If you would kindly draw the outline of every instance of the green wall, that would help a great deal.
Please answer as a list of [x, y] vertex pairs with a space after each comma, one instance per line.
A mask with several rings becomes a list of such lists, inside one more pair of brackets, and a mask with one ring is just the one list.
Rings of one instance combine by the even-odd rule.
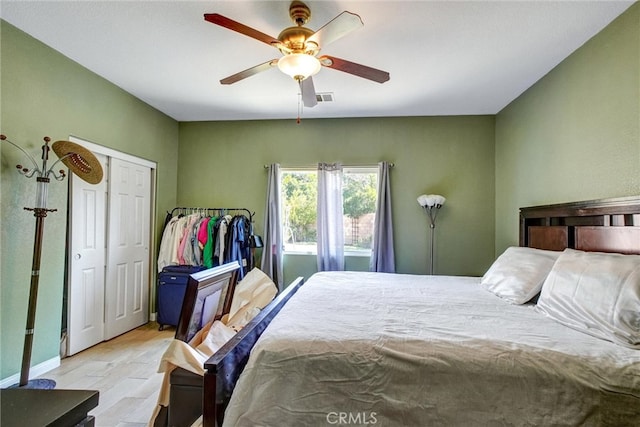
[[496, 116], [496, 252], [500, 254], [508, 245], [518, 245], [518, 217], [513, 215], [519, 207], [562, 202], [626, 196], [640, 194], [640, 4], [636, 3], [616, 20], [584, 45]]
[[[347, 165], [375, 164], [383, 159], [395, 163], [391, 176], [395, 239], [396, 269], [403, 273], [426, 273], [428, 269], [428, 219], [415, 200], [418, 195], [432, 192], [445, 195], [447, 201], [438, 218], [437, 227], [436, 271], [440, 274], [469, 275], [482, 274], [493, 260], [494, 244], [494, 116], [462, 116], [458, 117], [419, 117], [304, 120], [299, 124], [292, 120], [181, 123], [178, 188], [178, 202], [186, 206], [247, 207], [256, 213], [256, 228], [260, 233], [263, 227], [267, 175], [264, 165], [278, 162], [283, 167], [313, 166], [318, 162], [340, 161]], [[293, 256], [285, 259], [284, 281], [288, 283], [298, 275], [307, 277], [316, 270], [314, 256]], [[347, 268], [367, 269], [369, 260], [347, 259]]]
[[[178, 123], [7, 23], [0, 20], [1, 40], [1, 100], [0, 131], [39, 160], [44, 135], [55, 141], [74, 135], [101, 145], [157, 162], [157, 222], [161, 225], [165, 211], [176, 204]], [[35, 218], [22, 207], [33, 207], [36, 189], [35, 178], [27, 179], [17, 173], [14, 166], [18, 163], [27, 164], [25, 156], [9, 144], [1, 144], [1, 214], [0, 227], [2, 234], [0, 258], [1, 267], [0, 300], [0, 378], [5, 378], [20, 371], [31, 269]], [[59, 354], [64, 274], [67, 186], [67, 180], [49, 184], [48, 207], [58, 209], [46, 218], [45, 225], [32, 365], [55, 358]]]

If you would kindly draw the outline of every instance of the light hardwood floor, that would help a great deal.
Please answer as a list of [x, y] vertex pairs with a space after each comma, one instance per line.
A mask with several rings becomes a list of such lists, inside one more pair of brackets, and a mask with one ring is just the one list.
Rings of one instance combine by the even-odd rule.
[[175, 328], [167, 328], [163, 331], [158, 331], [158, 326], [154, 321], [111, 340], [97, 345], [70, 357], [62, 359], [60, 366], [41, 377], [56, 380], [56, 389], [86, 389], [99, 391], [99, 406], [89, 413], [96, 417], [96, 427], [145, 427], [155, 407], [163, 376], [157, 372], [160, 359], [175, 334]]

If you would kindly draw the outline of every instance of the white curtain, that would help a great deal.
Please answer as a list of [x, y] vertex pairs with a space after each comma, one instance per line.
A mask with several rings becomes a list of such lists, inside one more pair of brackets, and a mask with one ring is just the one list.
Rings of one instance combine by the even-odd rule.
[[263, 250], [261, 264], [261, 270], [266, 273], [277, 285], [280, 292], [283, 288], [283, 259], [282, 252], [283, 248], [280, 207], [280, 165], [276, 163], [269, 166], [269, 173], [267, 191], [267, 197], [265, 211], [265, 217], [263, 237]]
[[379, 170], [378, 177], [378, 195], [373, 235], [373, 242], [372, 255], [370, 261], [370, 271], [395, 273], [394, 245], [391, 202], [390, 177], [389, 178], [390, 164], [387, 162], [380, 162], [378, 165]]
[[317, 261], [318, 271], [344, 271], [344, 240], [342, 194], [342, 166], [339, 162], [334, 164], [318, 163], [317, 222]]

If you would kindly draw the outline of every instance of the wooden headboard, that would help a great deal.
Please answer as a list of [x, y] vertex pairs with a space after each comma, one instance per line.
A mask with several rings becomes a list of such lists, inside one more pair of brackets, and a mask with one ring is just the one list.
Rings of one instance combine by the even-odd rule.
[[569, 248], [587, 251], [612, 252], [628, 254], [640, 254], [640, 196], [625, 197], [520, 208], [520, 246], [559, 251]]

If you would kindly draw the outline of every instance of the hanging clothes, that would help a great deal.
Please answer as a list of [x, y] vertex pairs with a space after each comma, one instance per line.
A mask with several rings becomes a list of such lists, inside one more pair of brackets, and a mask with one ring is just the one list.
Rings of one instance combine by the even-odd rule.
[[188, 216], [185, 227], [184, 233], [180, 241], [177, 252], [178, 256], [178, 261], [179, 265], [196, 265], [192, 263], [192, 254], [187, 251], [190, 249], [192, 253], [192, 248], [193, 231], [195, 224], [201, 220], [202, 216], [199, 212]]
[[240, 271], [240, 279], [243, 279], [243, 270], [245, 270], [248, 264], [247, 262], [250, 258], [250, 248], [248, 244], [248, 240], [250, 227], [250, 223], [246, 217], [242, 216], [237, 216], [232, 219], [230, 236], [228, 255], [224, 262], [238, 261], [243, 268]]
[[161, 241], [157, 262], [158, 266], [158, 272], [162, 271], [163, 268], [169, 265], [172, 265], [172, 251], [173, 237], [178, 222], [180, 218], [178, 217], [171, 217], [166, 223]]
[[203, 265], [209, 268], [214, 266], [213, 260], [214, 256], [215, 240], [217, 233], [217, 227], [216, 229], [217, 219], [215, 218], [211, 218], [208, 223], [205, 241], [206, 240], [203, 252]]
[[[240, 279], [246, 274], [251, 254], [248, 242], [252, 219], [252, 214], [247, 209], [195, 208], [175, 208], [172, 212], [168, 213], [163, 232], [158, 257], [158, 272], [168, 265], [180, 265], [203, 266], [210, 268], [232, 261], [238, 261], [242, 267], [239, 271]], [[243, 214], [229, 215], [226, 211], [243, 211], [249, 213], [248, 217]], [[172, 215], [177, 212], [177, 216]]]
[[227, 243], [227, 236], [229, 224], [233, 218], [229, 215], [225, 215], [224, 217], [220, 218], [217, 225], [218, 229], [216, 240], [214, 255], [215, 259], [215, 265], [221, 265], [226, 262], [225, 255], [229, 249], [229, 245]]

